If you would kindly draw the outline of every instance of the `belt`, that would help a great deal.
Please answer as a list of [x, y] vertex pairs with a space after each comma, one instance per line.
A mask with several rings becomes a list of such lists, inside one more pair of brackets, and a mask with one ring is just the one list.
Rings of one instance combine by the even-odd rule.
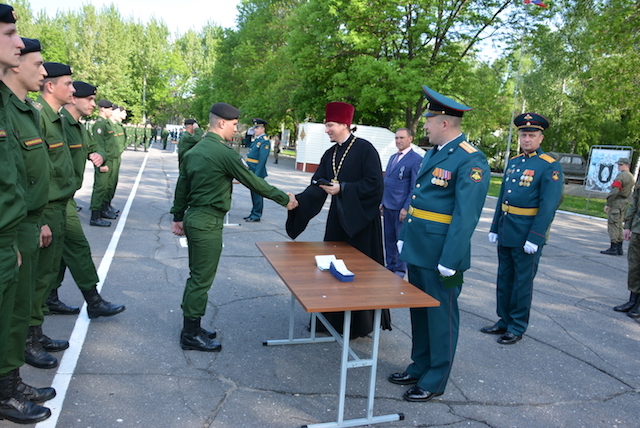
[[259, 160], [250, 158], [245, 159], [248, 161], [246, 162], [255, 163], [259, 163]]
[[503, 203], [501, 207], [503, 212], [509, 213], [517, 215], [531, 216], [535, 216], [538, 212], [539, 208], [521, 208], [513, 206], [507, 205]]
[[445, 224], [450, 224], [452, 219], [452, 215], [442, 214], [424, 210], [418, 209], [410, 206], [408, 210], [409, 215], [418, 218]]

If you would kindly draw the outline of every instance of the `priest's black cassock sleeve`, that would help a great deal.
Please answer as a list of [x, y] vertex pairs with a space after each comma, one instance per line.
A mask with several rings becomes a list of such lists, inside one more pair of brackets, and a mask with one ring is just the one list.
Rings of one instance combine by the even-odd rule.
[[[332, 197], [326, 225], [324, 241], [345, 241], [382, 265], [384, 263], [382, 237], [382, 230], [379, 210], [384, 188], [380, 159], [377, 150], [367, 141], [358, 137], [349, 149], [339, 170], [337, 178], [341, 186], [340, 193]], [[296, 196], [299, 202], [299, 208], [289, 211], [286, 228], [288, 234], [293, 240], [302, 233], [311, 219], [320, 212], [327, 196], [326, 192], [317, 186], [312, 185]], [[317, 170], [314, 174], [312, 180], [322, 178], [329, 180], [334, 178], [333, 165], [338, 166], [351, 141], [351, 137], [341, 145], [335, 145], [324, 153]], [[373, 311], [358, 311], [352, 313], [351, 338], [366, 336], [373, 330]], [[344, 313], [323, 313], [336, 330], [342, 334]], [[391, 330], [389, 310], [384, 309], [382, 316], [382, 328]]]

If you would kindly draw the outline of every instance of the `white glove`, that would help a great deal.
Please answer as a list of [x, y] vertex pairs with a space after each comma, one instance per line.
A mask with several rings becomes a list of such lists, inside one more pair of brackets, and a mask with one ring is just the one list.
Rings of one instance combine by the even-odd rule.
[[490, 243], [496, 243], [498, 239], [498, 234], [496, 233], [490, 232], [488, 235], [488, 239]]
[[445, 267], [439, 264], [438, 264], [437, 268], [441, 276], [442, 275], [444, 277], [449, 277], [455, 275], [456, 271]]
[[397, 244], [398, 254], [401, 254], [403, 249], [404, 241], [402, 240], [398, 240], [396, 244], [396, 246]]
[[533, 254], [537, 252], [539, 246], [529, 241], [526, 241], [524, 246], [523, 248], [525, 253], [529, 254]]

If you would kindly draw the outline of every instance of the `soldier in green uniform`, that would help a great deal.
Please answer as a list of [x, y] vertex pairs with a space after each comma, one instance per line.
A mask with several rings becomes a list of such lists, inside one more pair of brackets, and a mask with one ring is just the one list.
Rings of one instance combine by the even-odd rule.
[[167, 145], [167, 141], [169, 136], [169, 132], [165, 126], [162, 130], [161, 132], [161, 136], [163, 148], [163, 150], [165, 150]]
[[627, 209], [624, 221], [623, 239], [629, 241], [628, 254], [628, 272], [627, 287], [630, 292], [630, 297], [628, 302], [613, 308], [617, 312], [627, 312], [628, 316], [635, 319], [640, 317], [640, 181], [635, 186], [635, 190], [631, 199], [631, 203]]
[[120, 211], [114, 208], [111, 203], [115, 195], [119, 179], [119, 170], [120, 172], [122, 154], [126, 147], [126, 134], [122, 122], [126, 117], [126, 111], [124, 107], [114, 105], [112, 114], [110, 118], [114, 132], [115, 143], [118, 150], [114, 151], [115, 155], [112, 159], [114, 164], [110, 167], [111, 173], [109, 179], [108, 188], [101, 213], [101, 217], [111, 219], [116, 219]]
[[55, 368], [58, 363], [57, 359], [41, 348], [39, 343], [51, 352], [61, 351], [69, 347], [67, 340], [52, 340], [42, 333], [42, 327], [45, 313], [50, 312], [46, 302], [55, 304], [59, 312], [75, 313], [79, 312], [79, 308], [68, 306], [56, 299], [52, 299], [50, 294], [57, 279], [61, 261], [66, 227], [66, 212], [68, 201], [75, 193], [75, 179], [69, 146], [66, 141], [62, 124], [62, 118], [59, 112], [63, 105], [70, 101], [74, 90], [71, 77], [72, 71], [68, 65], [46, 61], [44, 65], [47, 75], [43, 82], [36, 106], [40, 111], [40, 124], [41, 134], [46, 144], [53, 169], [53, 175], [50, 183], [48, 201], [43, 211], [42, 222], [48, 225], [54, 237], [49, 246], [41, 248], [37, 265], [37, 274], [34, 298], [32, 303], [31, 318], [25, 349], [25, 362], [37, 368]]
[[412, 340], [411, 363], [403, 373], [394, 373], [389, 378], [390, 382], [402, 385], [415, 385], [405, 392], [404, 399], [413, 402], [425, 402], [443, 394], [447, 384], [456, 351], [459, 328], [459, 312], [457, 300], [462, 288], [463, 274], [470, 266], [470, 244], [472, 235], [480, 217], [489, 185], [490, 171], [485, 155], [466, 141], [466, 135], [460, 131], [463, 113], [472, 109], [434, 91], [423, 85], [423, 93], [429, 103], [425, 114], [426, 120], [424, 127], [434, 148], [425, 155], [419, 171], [408, 211], [399, 239], [400, 259], [408, 264], [408, 281], [441, 302], [438, 308], [411, 308]]
[[[24, 351], [25, 327], [19, 328], [15, 323], [20, 321], [19, 312], [26, 312], [26, 317], [21, 318], [28, 328], [30, 308], [19, 300], [25, 299], [25, 290], [18, 291], [19, 271], [19, 237], [28, 226], [22, 227], [21, 223], [27, 219], [28, 209], [32, 209], [30, 221], [38, 210], [38, 195], [43, 206], [48, 199], [48, 187], [46, 182], [39, 181], [33, 185], [41, 190], [33, 193], [33, 198], [28, 206], [26, 201], [27, 179], [27, 172], [21, 151], [26, 150], [18, 131], [12, 125], [14, 115], [8, 112], [14, 108], [11, 98], [14, 94], [4, 84], [0, 82], [0, 177], [0, 418], [23, 424], [37, 423], [50, 417], [51, 412], [48, 408], [35, 404], [49, 399], [55, 396], [55, 390], [48, 388], [37, 389], [25, 384], [20, 377], [19, 368], [22, 364], [19, 355], [16, 362], [15, 354]], [[27, 48], [18, 35], [15, 24], [16, 16], [13, 7], [0, 3], [0, 32], [3, 36], [0, 46], [0, 73], [6, 76], [12, 67], [21, 67], [19, 52]], [[40, 233], [38, 227], [32, 227], [31, 245], [37, 247]], [[48, 169], [48, 157], [43, 166], [45, 178], [39, 174], [34, 180], [41, 179], [46, 180]], [[22, 343], [16, 343], [16, 330], [21, 330]], [[31, 77], [37, 73], [30, 67]], [[26, 294], [28, 299], [31, 290], [27, 290]], [[41, 62], [35, 68], [40, 71]], [[39, 138], [39, 133], [35, 132], [35, 139]], [[43, 183], [45, 188], [40, 188]], [[36, 89], [38, 84], [36, 77]]]
[[143, 141], [144, 148], [144, 152], [147, 152], [149, 147], [151, 143], [151, 125], [147, 124], [143, 129], [144, 134]]
[[[124, 305], [115, 305], [103, 299], [97, 291], [97, 285], [99, 279], [92, 256], [90, 247], [82, 228], [75, 207], [75, 202], [72, 197], [68, 202], [67, 212], [66, 233], [59, 276], [56, 285], [56, 289], [60, 287], [67, 267], [71, 273], [87, 304], [87, 311], [89, 319], [112, 316], [125, 310]], [[66, 105], [61, 111], [64, 118], [63, 123], [67, 140], [70, 148], [76, 176], [76, 190], [81, 189], [84, 173], [86, 160], [89, 159], [97, 167], [101, 166], [105, 155], [95, 151], [97, 147], [83, 124], [78, 121], [83, 116], [90, 116], [95, 108], [96, 87], [85, 82], [76, 81], [72, 83], [76, 89], [71, 103]]]
[[[254, 128], [254, 133], [255, 137], [247, 155], [247, 162], [251, 171], [257, 176], [263, 178], [267, 177], [266, 163], [270, 152], [270, 142], [265, 133], [265, 128], [267, 122], [259, 118], [253, 118]], [[260, 222], [263, 210], [264, 201], [262, 196], [254, 192], [251, 192], [252, 206], [251, 214], [243, 219], [248, 222]]]
[[176, 186], [173, 206], [171, 212], [174, 216], [172, 231], [179, 236], [187, 235], [190, 276], [186, 283], [182, 304], [184, 323], [180, 340], [182, 349], [216, 352], [221, 350], [221, 344], [214, 340], [216, 334], [205, 330], [200, 326], [201, 318], [205, 313], [209, 291], [215, 276], [222, 248], [222, 232], [225, 213], [230, 209], [232, 180], [236, 179], [252, 190], [290, 209], [298, 205], [293, 194], [287, 194], [270, 185], [250, 172], [235, 151], [225, 145], [225, 141], [231, 141], [235, 132], [240, 112], [234, 107], [225, 103], [216, 103], [210, 108], [209, 123], [209, 131], [202, 140], [185, 155]]
[[509, 160], [500, 191], [489, 236], [489, 242], [498, 242], [497, 308], [497, 314], [500, 319], [492, 326], [481, 328], [482, 333], [499, 335], [498, 343], [507, 345], [516, 343], [521, 339], [528, 326], [532, 297], [533, 283], [546, 237], [562, 195], [563, 183], [563, 173], [560, 163], [554, 158], [543, 151], [540, 146], [544, 138], [543, 131], [550, 127], [547, 119], [537, 113], [524, 113], [515, 118], [514, 123], [518, 129], [519, 142], [522, 153]]
[[619, 173], [614, 180], [611, 187], [604, 210], [608, 215], [608, 232], [611, 244], [610, 248], [601, 252], [602, 254], [613, 255], [623, 255], [623, 220], [634, 186], [634, 178], [630, 171], [630, 160], [624, 156], [617, 161]]
[[102, 99], [98, 101], [99, 112], [99, 116], [94, 125], [92, 131], [94, 139], [98, 147], [97, 152], [107, 154], [102, 166], [94, 168], [94, 183], [90, 206], [91, 214], [90, 226], [109, 227], [111, 222], [103, 220], [103, 213], [105, 217], [114, 217], [108, 211], [107, 197], [109, 190], [110, 177], [114, 166], [114, 159], [117, 158], [119, 152], [114, 133], [112, 122], [109, 120], [113, 113], [113, 104], [108, 100]]
[[184, 123], [185, 125], [185, 132], [183, 132], [180, 138], [178, 145], [178, 160], [180, 165], [184, 156], [184, 154], [200, 141], [202, 138], [203, 133], [202, 129], [198, 127], [195, 119], [186, 119]]
[[150, 133], [150, 137], [151, 143], [154, 143], [156, 140], [158, 135], [158, 131], [157, 127], [152, 125], [151, 128]]

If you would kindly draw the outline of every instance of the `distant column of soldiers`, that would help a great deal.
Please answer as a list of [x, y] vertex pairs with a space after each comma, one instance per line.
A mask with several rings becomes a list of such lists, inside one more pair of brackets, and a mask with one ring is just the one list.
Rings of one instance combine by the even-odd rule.
[[[36, 388], [24, 383], [20, 375], [20, 369], [24, 363], [45, 369], [58, 367], [58, 359], [49, 353], [61, 351], [69, 347], [69, 341], [52, 339], [42, 332], [45, 314], [78, 314], [79, 308], [66, 305], [59, 300], [57, 291], [61, 284], [66, 268], [70, 271], [87, 304], [88, 318], [107, 317], [123, 312], [126, 307], [106, 302], [97, 291], [98, 277], [91, 253], [91, 249], [82, 229], [73, 197], [82, 184], [86, 160], [91, 161], [95, 168], [99, 191], [92, 198], [92, 209], [99, 214], [96, 219], [92, 212], [92, 223], [100, 219], [101, 213], [116, 212], [110, 204], [117, 182], [121, 154], [125, 146], [125, 133], [120, 123], [127, 113], [123, 110], [101, 102], [101, 117], [94, 128], [94, 139], [81, 122], [81, 118], [90, 116], [95, 108], [96, 87], [86, 82], [73, 81], [71, 68], [65, 64], [43, 61], [40, 41], [33, 39], [20, 38], [15, 27], [16, 15], [11, 6], [0, 4], [0, 30], [4, 36], [0, 42], [0, 66], [4, 75], [0, 87], [0, 207], [0, 354], [0, 418], [23, 424], [37, 423], [50, 417], [52, 411], [41, 404], [55, 397], [57, 391], [52, 387]], [[40, 92], [36, 102], [27, 97], [29, 92]]]

